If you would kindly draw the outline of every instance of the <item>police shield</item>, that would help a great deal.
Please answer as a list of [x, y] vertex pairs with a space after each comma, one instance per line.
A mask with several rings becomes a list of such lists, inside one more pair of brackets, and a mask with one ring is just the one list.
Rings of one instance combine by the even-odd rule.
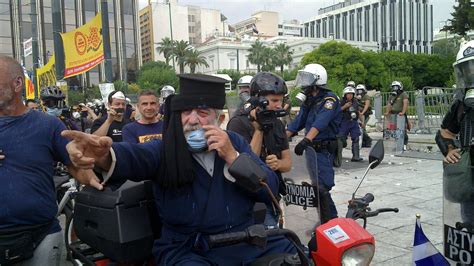
[[446, 164], [443, 166], [444, 170], [443, 175], [443, 215], [444, 233], [443, 237], [444, 249], [444, 255], [452, 264], [463, 265], [474, 265], [474, 196], [473, 167], [471, 161], [469, 149], [466, 151], [461, 151], [461, 158], [459, 162], [455, 164]]
[[390, 114], [384, 117], [384, 123], [383, 136], [386, 141], [384, 142], [392, 146], [393, 146], [392, 151], [398, 154], [403, 153], [404, 147], [404, 137], [406, 133], [406, 120], [405, 116], [400, 116], [397, 114]]
[[319, 186], [317, 160], [317, 154], [313, 148], [310, 146], [305, 149], [304, 155], [306, 163], [306, 168], [312, 184], [304, 183], [301, 186], [290, 182], [286, 182], [286, 194], [284, 197], [285, 204], [290, 205], [297, 205], [301, 206], [305, 209], [309, 207], [313, 207], [318, 208], [318, 215], [321, 224], [325, 223], [331, 218], [329, 206], [329, 192]]
[[240, 108], [241, 104], [241, 99], [236, 95], [226, 95], [226, 103], [228, 110], [229, 119], [233, 116], [236, 111]]

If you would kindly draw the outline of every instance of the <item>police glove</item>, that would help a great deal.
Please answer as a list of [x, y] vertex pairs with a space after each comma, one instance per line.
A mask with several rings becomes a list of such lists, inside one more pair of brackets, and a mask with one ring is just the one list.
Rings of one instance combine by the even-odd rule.
[[294, 151], [296, 155], [301, 156], [306, 148], [306, 147], [311, 145], [311, 140], [305, 137], [305, 138], [298, 143], [295, 147]]

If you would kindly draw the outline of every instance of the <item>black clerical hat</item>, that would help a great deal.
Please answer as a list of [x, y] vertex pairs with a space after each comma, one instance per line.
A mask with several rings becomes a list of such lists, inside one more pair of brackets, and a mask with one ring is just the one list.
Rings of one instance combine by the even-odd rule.
[[195, 108], [208, 108], [223, 109], [225, 102], [225, 86], [226, 80], [218, 77], [200, 74], [179, 74], [180, 82], [180, 93], [173, 98], [171, 104], [171, 111], [178, 111]]

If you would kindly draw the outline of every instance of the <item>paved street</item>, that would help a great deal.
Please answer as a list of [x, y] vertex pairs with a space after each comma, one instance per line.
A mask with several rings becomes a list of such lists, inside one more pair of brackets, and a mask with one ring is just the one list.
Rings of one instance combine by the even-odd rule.
[[[440, 153], [431, 154], [415, 151], [407, 151], [403, 156], [438, 158], [438, 160], [429, 160], [420, 158], [402, 157], [395, 156], [390, 154], [390, 149], [385, 148], [386, 153], [383, 163], [369, 172], [357, 194], [363, 195], [368, 192], [374, 193], [375, 199], [371, 205], [373, 209], [387, 207], [396, 207], [400, 209], [399, 213], [384, 213], [368, 220], [367, 230], [375, 236], [376, 242], [376, 251], [372, 265], [411, 265], [412, 251], [416, 214], [421, 214], [422, 228], [429, 239], [441, 250], [442, 246], [442, 166]], [[344, 162], [341, 168], [336, 169], [336, 185], [332, 192], [340, 216], [345, 216], [347, 209], [347, 203], [358, 184], [368, 164], [368, 157], [369, 149], [365, 148], [361, 150], [364, 162], [360, 163], [350, 162], [351, 154], [350, 149], [344, 149]], [[309, 239], [309, 231], [317, 219], [316, 209], [305, 210], [297, 206], [287, 206], [286, 211], [287, 227], [296, 231], [305, 244]], [[298, 182], [309, 179], [304, 167], [304, 159], [293, 155], [294, 168], [288, 175]], [[423, 139], [424, 143], [432, 141], [433, 136], [427, 135], [419, 135], [411, 139]], [[295, 139], [291, 144], [292, 149], [299, 139]], [[378, 134], [374, 132], [373, 137], [377, 138]], [[414, 142], [411, 146], [417, 146]], [[386, 147], [390, 144], [386, 143]]]

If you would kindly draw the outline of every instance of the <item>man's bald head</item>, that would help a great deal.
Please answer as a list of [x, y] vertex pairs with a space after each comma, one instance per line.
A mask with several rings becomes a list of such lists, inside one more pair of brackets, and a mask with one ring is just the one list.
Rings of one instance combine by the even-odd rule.
[[0, 116], [5, 115], [18, 115], [23, 113], [26, 108], [23, 104], [21, 98], [22, 92], [24, 89], [24, 77], [23, 70], [21, 66], [14, 58], [6, 56], [0, 56]]
[[[1, 78], [8, 78], [8, 80], [12, 80], [18, 77], [19, 76], [23, 76], [23, 70], [19, 62], [13, 58], [12, 57], [0, 55], [0, 74], [6, 75], [7, 76]], [[1, 81], [5, 83], [5, 80]]]

